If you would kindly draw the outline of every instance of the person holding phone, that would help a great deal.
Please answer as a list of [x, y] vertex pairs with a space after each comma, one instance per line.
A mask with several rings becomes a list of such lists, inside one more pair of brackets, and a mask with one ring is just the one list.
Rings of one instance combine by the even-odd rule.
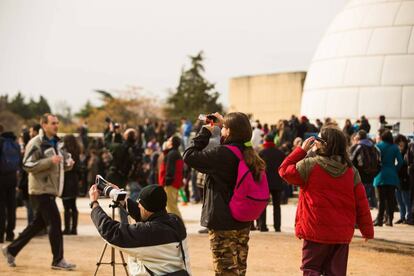
[[[311, 137], [305, 140], [302, 146], [297, 148], [287, 157], [279, 168], [279, 175], [290, 184], [300, 186], [300, 190], [295, 227], [296, 237], [303, 239], [302, 260], [301, 269], [304, 275], [346, 275], [348, 258], [349, 246], [354, 233], [355, 223], [366, 240], [374, 238], [374, 233], [371, 215], [365, 191], [358, 172], [353, 166], [347, 151], [347, 141], [345, 135], [338, 127], [328, 126], [321, 129], [320, 137]], [[304, 158], [313, 147], [315, 156]]]

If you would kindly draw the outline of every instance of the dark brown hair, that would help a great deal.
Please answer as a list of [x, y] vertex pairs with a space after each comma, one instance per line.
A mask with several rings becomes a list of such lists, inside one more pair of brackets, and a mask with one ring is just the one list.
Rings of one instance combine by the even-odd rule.
[[[246, 114], [239, 112], [233, 112], [227, 114], [224, 118], [224, 127], [229, 128], [230, 132], [229, 136], [225, 139], [224, 143], [234, 143], [243, 144], [251, 140], [252, 136], [252, 128], [249, 119]], [[255, 180], [258, 181], [260, 178], [260, 173], [265, 170], [266, 166], [265, 162], [262, 160], [252, 147], [246, 147], [243, 152], [244, 159], [247, 165], [252, 173]]]
[[402, 142], [404, 144], [404, 148], [403, 149], [402, 154], [405, 154], [407, 152], [408, 148], [408, 142], [409, 142], [406, 136], [399, 134], [395, 137], [394, 142], [397, 146], [398, 145]]
[[381, 141], [382, 141], [386, 142], [390, 144], [393, 144], [394, 142], [393, 136], [390, 130], [386, 130], [380, 135]]
[[344, 133], [337, 127], [332, 125], [329, 125], [322, 128], [320, 133], [321, 137], [327, 143], [322, 146], [322, 148], [317, 151], [317, 154], [328, 157], [337, 156], [341, 157], [341, 162], [349, 167], [352, 167], [352, 163], [348, 154], [347, 147], [347, 139]]
[[75, 162], [78, 162], [79, 160], [80, 150], [81, 152], [80, 146], [74, 135], [70, 135], [65, 135], [63, 139], [64, 145], [64, 147], [68, 153], [69, 152], [72, 156], [73, 160], [75, 160]]

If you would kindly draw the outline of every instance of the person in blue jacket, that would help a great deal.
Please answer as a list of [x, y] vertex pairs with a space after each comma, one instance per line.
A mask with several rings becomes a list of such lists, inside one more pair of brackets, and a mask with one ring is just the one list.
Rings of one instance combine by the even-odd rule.
[[395, 190], [400, 184], [398, 172], [403, 163], [403, 159], [398, 146], [394, 144], [392, 133], [388, 129], [380, 134], [380, 141], [377, 146], [381, 153], [381, 170], [374, 179], [374, 187], [376, 187], [378, 191], [379, 203], [379, 208], [377, 217], [374, 222], [374, 226], [382, 226], [385, 209], [387, 209], [387, 219], [386, 226], [393, 226], [393, 216], [394, 206]]

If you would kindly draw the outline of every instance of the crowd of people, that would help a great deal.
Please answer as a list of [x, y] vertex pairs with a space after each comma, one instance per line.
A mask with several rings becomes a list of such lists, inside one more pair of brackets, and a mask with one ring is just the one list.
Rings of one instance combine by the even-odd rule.
[[[249, 234], [250, 230], [268, 231], [265, 208], [255, 223], [234, 220], [228, 206], [237, 180], [238, 158], [222, 145], [230, 145], [238, 147], [255, 180], [259, 178], [261, 172], [265, 171], [273, 210], [273, 226], [276, 233], [281, 231], [281, 204], [286, 203], [296, 190], [300, 192], [298, 209], [304, 210], [296, 221], [296, 235], [305, 239], [302, 271], [314, 266], [328, 272], [334, 268], [321, 268], [323, 259], [311, 255], [317, 251], [322, 255], [335, 249], [318, 247], [318, 243], [347, 244], [337, 249], [340, 258], [328, 260], [335, 266], [346, 270], [348, 245], [356, 222], [364, 237], [368, 239], [374, 237], [370, 227], [403, 223], [413, 225], [412, 201], [414, 197], [414, 145], [404, 134], [393, 135], [385, 117], [381, 115], [377, 135], [371, 135], [371, 126], [365, 115], [353, 123], [347, 119], [342, 130], [333, 119], [316, 120], [314, 125], [305, 115], [299, 118], [294, 115], [288, 120], [281, 120], [275, 125], [261, 124], [260, 120], [252, 121], [244, 113], [230, 113], [223, 117], [216, 112], [217, 123], [181, 118], [181, 127], [169, 121], [146, 119], [143, 125], [130, 128], [106, 118], [107, 126], [100, 137], [90, 137], [86, 123], [82, 125], [76, 135], [68, 134], [60, 140], [57, 136], [58, 125], [57, 116], [45, 113], [40, 123], [24, 129], [18, 137], [0, 127], [0, 196], [0, 243], [7, 241], [12, 242], [3, 252], [12, 266], [19, 251], [35, 236], [47, 228], [53, 255], [52, 268], [69, 270], [75, 267], [63, 258], [63, 235], [76, 235], [78, 222], [77, 197], [88, 196], [96, 202], [95, 176], [100, 175], [119, 188], [127, 190], [132, 201], [143, 200], [141, 191], [150, 190], [148, 197], [155, 192], [163, 201], [163, 196], [154, 186], [161, 186], [165, 196], [165, 210], [175, 216], [163, 218], [168, 221], [182, 218], [178, 204], [203, 202], [200, 233], [209, 233], [216, 274], [231, 273], [243, 276], [246, 272]], [[16, 206], [24, 206], [27, 211], [28, 227], [15, 239], [14, 232], [16, 217]], [[347, 209], [345, 214], [332, 212], [325, 216], [329, 230], [321, 229], [313, 218], [322, 219], [320, 208]], [[352, 183], [351, 190], [347, 192], [321, 187], [321, 183]], [[55, 200], [56, 196], [61, 197], [64, 208], [64, 225], [62, 230], [59, 212]], [[325, 189], [325, 196], [337, 198], [338, 202], [335, 206], [323, 206]], [[378, 208], [378, 216], [372, 222], [366, 208]], [[354, 219], [354, 223], [338, 228], [337, 223], [341, 216], [346, 222]], [[145, 210], [155, 213], [162, 211], [164, 207], [147, 206]], [[96, 225], [100, 219], [107, 219], [101, 212], [92, 216]], [[320, 206], [308, 206], [310, 197], [319, 202]], [[122, 222], [128, 223], [127, 214], [120, 212]], [[401, 218], [394, 223], [394, 213], [398, 209]], [[180, 236], [187, 236], [180, 223]], [[353, 209], [357, 204], [356, 215]]]

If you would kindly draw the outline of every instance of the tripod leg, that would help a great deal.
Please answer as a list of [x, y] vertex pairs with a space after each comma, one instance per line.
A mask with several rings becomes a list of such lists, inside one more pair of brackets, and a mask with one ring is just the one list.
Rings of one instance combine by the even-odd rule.
[[98, 262], [97, 263], [96, 272], [95, 270], [94, 276], [96, 276], [100, 265], [101, 265], [102, 260], [105, 252], [108, 245], [106, 242], [105, 244], [100, 257]]
[[113, 276], [115, 276], [115, 248], [111, 247], [111, 264], [113, 272]]
[[[111, 247], [111, 264], [113, 271], [113, 276], [115, 276], [115, 248]], [[115, 217], [115, 207], [113, 207], [112, 210], [112, 218], [114, 221]], [[116, 206], [115, 204], [114, 206]]]
[[127, 276], [129, 275], [128, 272], [127, 267], [127, 263], [126, 263], [122, 252], [120, 251], [119, 251], [121, 258], [123, 267], [124, 267], [125, 272]]

